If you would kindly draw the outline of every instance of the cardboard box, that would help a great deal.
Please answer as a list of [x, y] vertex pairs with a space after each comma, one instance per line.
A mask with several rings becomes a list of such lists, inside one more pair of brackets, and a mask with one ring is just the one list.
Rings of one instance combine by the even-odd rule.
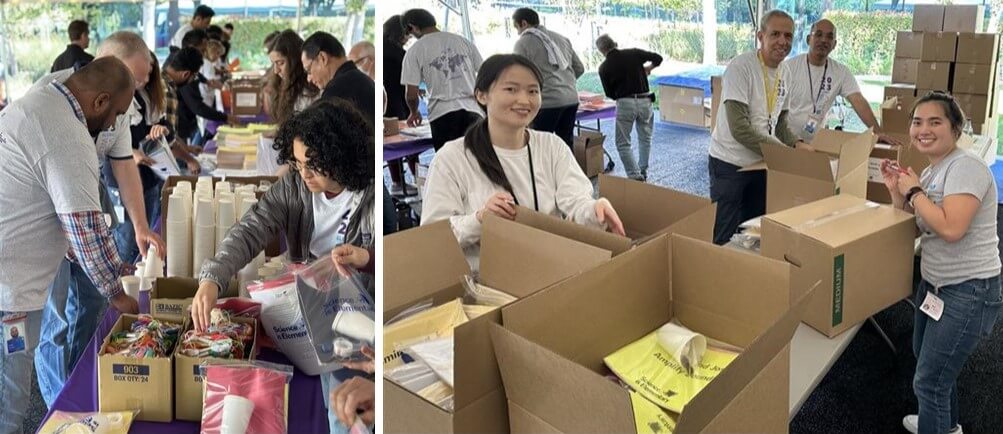
[[603, 172], [605, 162], [604, 157], [604, 151], [603, 147], [605, 136], [600, 132], [582, 130], [574, 139], [573, 148], [573, 152], [577, 162], [587, 177], [593, 177], [598, 175]]
[[[141, 358], [102, 354], [109, 341], [112, 333], [128, 329], [137, 318], [137, 315], [123, 314], [104, 338], [99, 348], [97, 366], [99, 407], [102, 412], [134, 410], [139, 408], [138, 420], [157, 422], [169, 422], [173, 420], [174, 398], [173, 357]], [[154, 316], [155, 319], [183, 324], [182, 317]]]
[[190, 316], [188, 309], [193, 302], [193, 298], [198, 289], [198, 279], [182, 277], [169, 277], [167, 278], [158, 278], [154, 281], [149, 295], [150, 301], [150, 314], [155, 315], [163, 315], [176, 316], [184, 318]]
[[989, 95], [994, 81], [994, 69], [993, 65], [969, 64], [956, 63], [954, 69], [954, 76], [951, 89], [953, 94]]
[[[973, 130], [977, 124], [983, 124], [988, 117], [992, 115], [989, 105], [989, 96], [985, 95], [978, 95], [959, 93], [954, 93], [954, 97], [964, 112], [966, 117], [972, 120]], [[976, 131], [977, 135], [980, 132]]]
[[946, 32], [983, 32], [984, 12], [984, 5], [946, 5], [944, 14], [943, 29]]
[[957, 34], [944, 32], [928, 32], [923, 33], [920, 60], [926, 62], [953, 62], [955, 58], [957, 42]]
[[883, 132], [891, 134], [908, 134], [911, 123], [911, 110], [916, 98], [906, 99], [898, 97], [885, 100], [880, 106], [881, 112], [881, 124]]
[[792, 286], [799, 287], [821, 280], [823, 285], [815, 292], [803, 321], [828, 337], [833, 337], [910, 295], [912, 291], [914, 244], [916, 233], [915, 219], [913, 215], [886, 205], [870, 204], [863, 199], [846, 195], [840, 195], [764, 216], [762, 220], [761, 252], [763, 256], [792, 263]]
[[[454, 329], [454, 412], [445, 410], [391, 381], [384, 378], [384, 430], [389, 433], [496, 433], [509, 431], [505, 397], [493, 349], [490, 342], [488, 326], [501, 321], [501, 310], [494, 310]], [[525, 297], [568, 277], [607, 261], [611, 252], [489, 215], [482, 227], [480, 266], [480, 283], [518, 297]], [[384, 284], [384, 318], [391, 318], [407, 308], [430, 298], [436, 306], [463, 296], [462, 276], [472, 273], [448, 222], [443, 221], [392, 234], [384, 239], [386, 272]], [[414, 254], [417, 250], [436, 253], [432, 255]]]
[[944, 30], [945, 7], [942, 5], [915, 4], [913, 8], [912, 30], [924, 32], [939, 32]]
[[660, 85], [659, 90], [659, 109], [662, 121], [666, 121], [698, 127], [705, 127], [704, 103], [704, 90], [699, 88]]
[[[782, 146], [763, 146], [764, 163], [767, 170], [767, 213], [773, 213], [838, 194], [849, 194], [862, 198], [866, 197], [867, 185], [868, 157], [878, 137], [870, 131], [863, 133], [853, 133], [824, 129], [816, 134], [811, 144], [815, 148], [815, 152], [795, 149]], [[756, 170], [763, 166], [752, 166], [741, 170]]]
[[[175, 407], [176, 419], [198, 422], [202, 420], [203, 402], [203, 384], [204, 378], [201, 374], [199, 369], [202, 363], [209, 358], [202, 358], [192, 357], [182, 354], [178, 344], [174, 356], [175, 361], [174, 382], [176, 390], [176, 398]], [[259, 348], [254, 344], [257, 339], [257, 322], [254, 318], [234, 317], [232, 322], [250, 324], [254, 329], [255, 333], [250, 348], [247, 349], [244, 360], [254, 360]], [[185, 332], [192, 327], [190, 320], [186, 320]], [[236, 362], [238, 359], [218, 359]]]
[[868, 169], [867, 199], [874, 202], [886, 204], [892, 203], [891, 196], [884, 184], [880, 169], [880, 165], [883, 159], [897, 160], [899, 150], [897, 146], [883, 143], [877, 143], [872, 150], [869, 158]]
[[894, 56], [898, 57], [918, 59], [921, 57], [923, 50], [923, 32], [907, 31], [898, 31], [896, 37], [896, 42]]
[[951, 83], [951, 78], [952, 64], [949, 62], [932, 62], [920, 61], [917, 66], [916, 79], [915, 83], [917, 89], [927, 89], [947, 91]]
[[882, 102], [891, 98], [910, 99], [914, 99], [916, 96], [916, 89], [914, 85], [904, 84], [893, 84], [884, 87]]
[[956, 59], [957, 63], [980, 64], [988, 65], [995, 63], [998, 56], [999, 42], [999, 35], [994, 33], [960, 33], [958, 36], [958, 45]]
[[383, 136], [393, 136], [399, 134], [400, 130], [400, 124], [398, 118], [388, 117], [384, 117], [383, 120]]
[[600, 196], [607, 198], [616, 210], [624, 225], [627, 236], [623, 237], [612, 233], [578, 224], [554, 216], [546, 215], [521, 206], [517, 213], [516, 222], [570, 239], [611, 251], [614, 256], [628, 250], [632, 247], [664, 234], [677, 233], [696, 239], [710, 241], [713, 235], [713, 224], [716, 214], [716, 206], [709, 199], [684, 193], [642, 182], [600, 174], [598, 183]]
[[721, 95], [723, 88], [722, 76], [711, 76], [711, 83], [712, 94], [711, 105], [711, 110], [710, 127], [712, 133], [716, 126], [716, 122], [718, 110], [721, 103]]
[[912, 84], [916, 84], [919, 59], [896, 57], [893, 62], [892, 83]]
[[757, 432], [784, 433], [788, 431], [790, 375], [789, 344], [809, 298], [802, 296], [796, 304], [790, 301], [789, 269], [787, 264], [674, 234], [659, 238], [619, 256], [609, 262], [501, 309], [504, 327], [492, 327], [492, 338], [511, 408], [513, 433], [629, 433], [652, 432], [650, 427], [636, 425], [631, 398], [627, 389], [607, 379], [603, 358], [674, 319], [693, 330], [745, 350], [685, 407], [678, 419], [675, 432]]
[[260, 114], [263, 107], [263, 103], [261, 91], [262, 85], [261, 80], [257, 79], [236, 79], [230, 83], [231, 102], [230, 106], [233, 114], [238, 115], [246, 115], [251, 116]]

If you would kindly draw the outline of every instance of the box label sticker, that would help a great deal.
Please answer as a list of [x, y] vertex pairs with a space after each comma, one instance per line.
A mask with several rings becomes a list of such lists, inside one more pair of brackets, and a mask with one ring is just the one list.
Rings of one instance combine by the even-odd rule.
[[177, 315], [181, 315], [184, 313], [182, 305], [175, 304], [171, 303], [156, 303], [154, 306], [154, 311], [158, 314]]
[[201, 366], [199, 365], [194, 365], [193, 368], [193, 380], [198, 383], [202, 383], [203, 381], [203, 377], [201, 374], [200, 370]]
[[114, 364], [112, 365], [113, 379], [115, 381], [129, 382], [138, 383], [149, 383], [150, 366], [142, 365]]
[[833, 273], [833, 297], [832, 326], [834, 327], [842, 323], [843, 317], [844, 276], [844, 270], [845, 264], [844, 259], [844, 255], [840, 254], [834, 258]]

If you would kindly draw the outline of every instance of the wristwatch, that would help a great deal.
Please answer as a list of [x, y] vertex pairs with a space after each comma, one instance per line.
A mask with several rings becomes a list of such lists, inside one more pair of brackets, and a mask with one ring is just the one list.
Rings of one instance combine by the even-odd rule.
[[914, 186], [909, 190], [905, 196], [905, 200], [911, 207], [912, 205], [912, 200], [915, 195], [919, 193], [925, 193], [921, 186]]

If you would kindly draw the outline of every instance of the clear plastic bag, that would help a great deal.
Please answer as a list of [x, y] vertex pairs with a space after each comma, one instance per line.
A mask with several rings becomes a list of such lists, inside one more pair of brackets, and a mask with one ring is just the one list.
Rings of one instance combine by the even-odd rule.
[[56, 410], [38, 430], [38, 434], [127, 434], [133, 421], [140, 410], [108, 412], [65, 412]]
[[472, 276], [468, 275], [464, 277], [463, 283], [465, 290], [465, 300], [477, 305], [498, 307], [506, 305], [517, 300], [516, 297], [506, 293], [477, 283]]
[[204, 377], [205, 390], [201, 428], [201, 434], [228, 434], [235, 433], [258, 434], [279, 434], [287, 432], [288, 408], [288, 385], [292, 378], [294, 370], [291, 366], [258, 361], [224, 362], [209, 359], [200, 366], [201, 373]]
[[306, 325], [309, 338], [313, 344], [318, 362], [322, 364], [333, 362], [362, 361], [369, 359], [361, 351], [363, 346], [373, 347], [375, 342], [375, 304], [357, 272], [346, 278], [340, 275], [327, 254], [304, 268], [295, 273], [299, 303]]

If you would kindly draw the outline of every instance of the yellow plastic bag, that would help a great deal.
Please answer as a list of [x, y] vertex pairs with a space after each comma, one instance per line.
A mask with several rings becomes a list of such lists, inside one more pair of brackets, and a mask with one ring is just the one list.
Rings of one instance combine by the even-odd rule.
[[464, 312], [461, 302], [458, 298], [452, 301], [419, 313], [384, 327], [384, 343], [383, 348], [384, 370], [398, 366], [402, 363], [399, 349], [412, 344], [449, 336], [452, 336], [455, 327], [467, 322], [468, 318]]
[[688, 375], [682, 365], [665, 351], [658, 342], [657, 334], [653, 332], [640, 339], [618, 350], [604, 359], [605, 364], [627, 385], [652, 402], [665, 409], [675, 413], [681, 413], [685, 405], [737, 357], [738, 353], [728, 351], [717, 348], [708, 347], [700, 363], [696, 366], [692, 375]]
[[56, 410], [39, 430], [37, 434], [90, 434], [94, 433], [105, 434], [127, 434], [136, 413], [132, 411], [104, 412], [85, 412], [77, 413], [65, 412]]
[[664, 410], [633, 391], [628, 391], [631, 399], [635, 422], [635, 427], [638, 434], [668, 434], [674, 432], [676, 425], [676, 417], [665, 412]]

